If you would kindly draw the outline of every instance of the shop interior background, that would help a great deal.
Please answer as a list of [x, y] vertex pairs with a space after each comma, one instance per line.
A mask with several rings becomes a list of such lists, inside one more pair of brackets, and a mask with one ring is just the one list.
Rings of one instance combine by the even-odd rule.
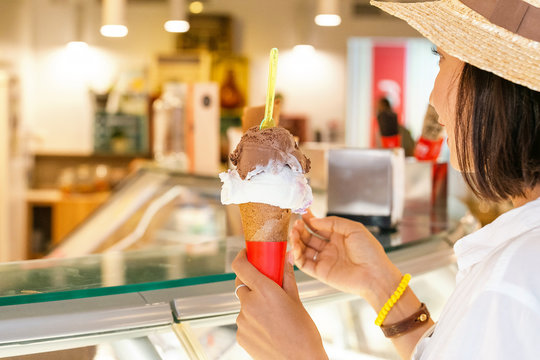
[[[1, 0], [0, 5], [0, 70], [11, 77], [3, 86], [11, 100], [1, 108], [2, 116], [12, 119], [2, 136], [2, 150], [1, 214], [0, 261], [28, 258], [28, 240], [33, 230], [27, 223], [27, 190], [56, 188], [63, 168], [96, 160], [96, 139], [95, 132], [96, 94], [132, 87], [149, 99], [162, 91], [156, 63], [159, 57], [183, 53], [178, 35], [166, 32], [162, 26], [169, 13], [169, 2], [157, 0], [128, 0], [126, 10], [127, 37], [107, 38], [100, 34], [102, 3], [96, 0]], [[230, 41], [227, 48], [218, 52], [229, 57], [243, 59], [246, 73], [239, 86], [245, 87], [245, 105], [259, 105], [264, 103], [269, 49], [276, 46], [280, 51], [277, 91], [282, 98], [282, 114], [306, 119], [305, 141], [318, 141], [365, 147], [370, 146], [371, 125], [374, 112], [373, 54], [376, 47], [398, 46], [404, 49], [402, 86], [403, 108], [402, 121], [414, 138], [418, 138], [438, 62], [431, 52], [431, 44], [403, 22], [371, 8], [365, 0], [345, 0], [339, 2], [342, 23], [335, 27], [323, 27], [315, 25], [316, 1], [306, 0], [247, 1], [243, 0], [205, 0], [202, 13], [188, 16], [216, 16], [230, 18]], [[304, 52], [293, 49], [302, 42], [313, 45], [314, 51]], [[89, 45], [78, 49], [66, 45], [77, 38]], [[117, 162], [126, 168], [127, 162], [121, 156], [104, 161]], [[141, 154], [126, 154], [148, 156], [149, 148]], [[201, 81], [214, 80], [209, 75]]]

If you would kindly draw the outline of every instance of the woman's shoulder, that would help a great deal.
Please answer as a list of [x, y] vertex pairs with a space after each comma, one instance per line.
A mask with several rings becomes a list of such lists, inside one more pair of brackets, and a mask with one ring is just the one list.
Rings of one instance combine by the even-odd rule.
[[538, 276], [538, 265], [540, 257], [540, 226], [530, 230], [511, 240], [492, 255], [486, 264], [485, 270], [489, 272], [488, 280], [486, 283], [485, 291], [493, 291], [508, 295], [511, 292], [517, 291], [530, 293], [540, 301], [540, 276]]
[[510, 258], [508, 266], [510, 270], [514, 269], [519, 271], [521, 273], [526, 273], [536, 278], [540, 281], [537, 271], [540, 257], [540, 227], [536, 227], [527, 232], [523, 233], [510, 244], [508, 254]]
[[[534, 266], [532, 270], [538, 266], [538, 260], [540, 257], [540, 226], [531, 229], [521, 234], [517, 237], [511, 240], [504, 250], [502, 250], [499, 256], [503, 261], [503, 263], [508, 262], [508, 268], [515, 268], [519, 269]], [[504, 261], [507, 257], [508, 261]]]
[[538, 354], [540, 350], [540, 342], [535, 339], [540, 331], [540, 277], [537, 270], [540, 253], [540, 229], [525, 232], [517, 237], [510, 239], [488, 255], [483, 261], [470, 268], [463, 280], [459, 282], [440, 317], [432, 337], [421, 345], [425, 352], [418, 358], [435, 359], [530, 359], [532, 354]]

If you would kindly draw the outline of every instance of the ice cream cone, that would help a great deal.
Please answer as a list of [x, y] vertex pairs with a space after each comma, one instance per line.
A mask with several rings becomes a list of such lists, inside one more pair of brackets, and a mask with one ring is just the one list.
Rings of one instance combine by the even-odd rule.
[[[242, 118], [242, 130], [244, 134], [251, 127], [260, 125], [260, 124], [264, 117], [265, 113], [265, 105], [249, 107], [244, 107]], [[277, 99], [274, 103], [273, 115], [272, 117], [277, 127], [279, 123], [280, 105], [280, 101]]]
[[285, 255], [286, 251], [288, 230], [291, 213], [291, 209], [284, 209], [274, 206], [262, 203], [256, 203], [251, 202], [240, 204], [240, 209], [243, 229], [245, 237], [248, 260], [261, 272], [281, 286], [282, 285]]

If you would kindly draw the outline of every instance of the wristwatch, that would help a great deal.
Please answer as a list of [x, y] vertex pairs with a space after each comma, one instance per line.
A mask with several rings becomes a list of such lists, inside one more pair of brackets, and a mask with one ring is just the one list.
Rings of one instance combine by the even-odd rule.
[[419, 327], [426, 323], [430, 318], [430, 314], [425, 304], [421, 302], [421, 307], [412, 315], [398, 322], [393, 324], [385, 325], [384, 324], [380, 326], [385, 336], [389, 338], [398, 337]]

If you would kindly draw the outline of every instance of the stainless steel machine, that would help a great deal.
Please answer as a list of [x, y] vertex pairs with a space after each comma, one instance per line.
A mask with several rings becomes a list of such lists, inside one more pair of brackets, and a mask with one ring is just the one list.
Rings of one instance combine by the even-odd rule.
[[386, 229], [395, 227], [403, 217], [405, 186], [405, 160], [402, 148], [390, 149], [341, 148], [328, 150], [328, 215], [334, 215], [349, 218], [363, 223], [367, 225], [371, 225]]

